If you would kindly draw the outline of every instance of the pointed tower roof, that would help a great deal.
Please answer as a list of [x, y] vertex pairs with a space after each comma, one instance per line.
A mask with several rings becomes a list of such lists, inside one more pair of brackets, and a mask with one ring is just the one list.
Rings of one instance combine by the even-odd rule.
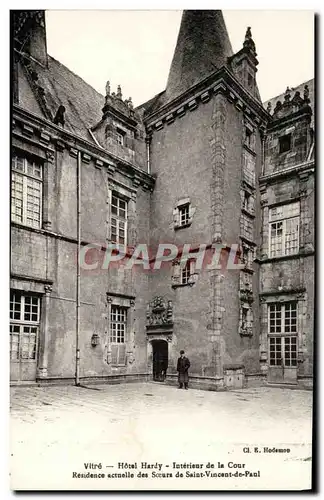
[[166, 91], [166, 101], [168, 102], [181, 94], [198, 82], [227, 63], [227, 58], [233, 54], [232, 48], [221, 10], [188, 10], [183, 12], [182, 20], [175, 50], [169, 74]]

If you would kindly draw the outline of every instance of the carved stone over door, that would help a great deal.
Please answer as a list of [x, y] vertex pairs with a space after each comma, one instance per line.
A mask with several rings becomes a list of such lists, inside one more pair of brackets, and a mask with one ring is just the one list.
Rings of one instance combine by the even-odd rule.
[[154, 380], [164, 381], [165, 380], [173, 334], [173, 308], [172, 301], [168, 300], [161, 296], [157, 296], [147, 306], [146, 320], [147, 346], [148, 372], [153, 375]]

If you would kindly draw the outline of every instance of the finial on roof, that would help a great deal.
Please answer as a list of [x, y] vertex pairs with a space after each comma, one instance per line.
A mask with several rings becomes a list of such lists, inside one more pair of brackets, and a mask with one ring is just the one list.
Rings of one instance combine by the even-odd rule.
[[309, 89], [308, 85], [305, 85], [304, 88], [304, 100], [307, 104], [308, 103], [310, 102], [309, 95]]
[[245, 47], [250, 49], [255, 52], [255, 44], [253, 40], [251, 31], [251, 27], [247, 27], [245, 38], [243, 45]]
[[105, 88], [106, 94], [106, 96], [109, 96], [110, 94], [110, 82], [108, 81], [107, 80]]
[[300, 95], [300, 92], [298, 91], [296, 91], [293, 97], [292, 102], [293, 104], [297, 105], [301, 105], [303, 104], [303, 100]]
[[281, 101], [277, 101], [274, 111], [274, 114], [281, 110], [282, 109], [282, 105]]
[[291, 96], [290, 89], [288, 86], [287, 88], [284, 95], [284, 105], [289, 105], [290, 100]]
[[127, 102], [128, 107], [131, 109], [135, 108], [134, 107], [132, 101], [132, 97], [129, 97], [128, 101]]
[[268, 102], [267, 109], [267, 111], [270, 115], [272, 107], [272, 106], [271, 102]]
[[122, 99], [122, 92], [121, 87], [122, 86], [118, 85], [117, 90], [117, 98]]

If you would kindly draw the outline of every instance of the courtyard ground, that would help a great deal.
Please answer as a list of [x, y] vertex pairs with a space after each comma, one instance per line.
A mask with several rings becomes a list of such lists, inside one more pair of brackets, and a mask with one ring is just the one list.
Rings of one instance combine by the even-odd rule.
[[[47, 489], [112, 490], [125, 489], [152, 490], [157, 489], [218, 490], [309, 489], [311, 485], [311, 459], [312, 393], [308, 391], [263, 387], [224, 392], [210, 392], [191, 389], [187, 391], [152, 382], [114, 385], [101, 385], [84, 387], [66, 386], [19, 386], [11, 388], [11, 489]], [[291, 452], [264, 452], [264, 447], [286, 449]], [[103, 477], [85, 477], [89, 473], [105, 475]], [[100, 465], [88, 468], [87, 463]], [[116, 473], [125, 477], [113, 477]]]

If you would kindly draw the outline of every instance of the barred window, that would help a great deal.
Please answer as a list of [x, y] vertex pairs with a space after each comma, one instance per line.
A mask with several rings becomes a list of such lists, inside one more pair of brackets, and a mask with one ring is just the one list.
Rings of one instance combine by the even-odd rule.
[[11, 196], [11, 221], [19, 223], [37, 228], [41, 227], [42, 193], [42, 165], [35, 162], [20, 155], [15, 154], [12, 158]]
[[124, 199], [120, 197], [115, 194], [112, 194], [111, 201], [111, 242], [118, 243], [123, 245], [127, 245], [127, 203]]
[[29, 359], [36, 360], [37, 340], [39, 330], [40, 314], [40, 298], [32, 295], [24, 295], [18, 292], [14, 292], [12, 291], [10, 295], [10, 360]]
[[272, 334], [297, 334], [297, 302], [289, 302], [285, 304], [276, 303], [268, 305], [269, 333]]
[[298, 253], [299, 247], [299, 234], [300, 212], [300, 204], [299, 202], [271, 208], [269, 212], [269, 240], [270, 250], [269, 248], [270, 257], [276, 257]]

